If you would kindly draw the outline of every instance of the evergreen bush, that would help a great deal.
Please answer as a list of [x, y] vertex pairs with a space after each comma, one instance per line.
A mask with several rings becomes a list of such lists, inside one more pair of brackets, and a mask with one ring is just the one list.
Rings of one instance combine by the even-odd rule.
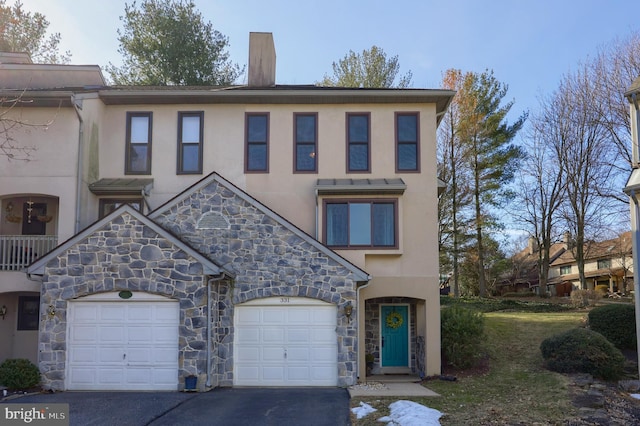
[[441, 325], [442, 353], [445, 364], [461, 369], [468, 368], [474, 365], [480, 354], [480, 350], [484, 328], [484, 318], [482, 313], [455, 305], [441, 310]]
[[548, 338], [542, 342], [540, 348], [546, 365], [550, 370], [562, 373], [588, 373], [596, 377], [608, 380], [618, 379], [623, 373], [625, 359], [621, 352], [601, 334], [584, 328], [575, 328]]
[[4, 385], [10, 390], [19, 390], [32, 388], [40, 383], [40, 373], [38, 367], [28, 360], [26, 359], [6, 359], [0, 366], [0, 384]]
[[634, 305], [626, 304], [611, 304], [594, 308], [589, 312], [588, 317], [589, 326], [592, 330], [601, 334], [619, 349], [637, 349], [637, 343], [635, 313]]

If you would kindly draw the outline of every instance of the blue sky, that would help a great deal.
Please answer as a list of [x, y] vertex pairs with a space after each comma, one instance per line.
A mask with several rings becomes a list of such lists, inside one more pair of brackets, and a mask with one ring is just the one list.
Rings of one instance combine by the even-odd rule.
[[[414, 88], [439, 88], [443, 72], [450, 68], [480, 72], [492, 68], [497, 79], [510, 87], [506, 98], [515, 101], [512, 113], [536, 109], [538, 95], [555, 89], [562, 75], [595, 54], [599, 47], [639, 29], [640, 4], [639, 0], [477, 0], [230, 0], [195, 0], [197, 7], [212, 26], [229, 38], [231, 59], [242, 65], [247, 63], [249, 31], [273, 32], [277, 57], [276, 81], [280, 84], [312, 84], [331, 71], [331, 63], [342, 58], [349, 50], [360, 51], [377, 44], [390, 56], [398, 55], [402, 73], [412, 70]], [[121, 65], [116, 32], [121, 25], [119, 18], [124, 12], [125, 0], [22, 0], [25, 10], [42, 12], [50, 22], [50, 30], [62, 34], [61, 50], [71, 50], [73, 64]]]

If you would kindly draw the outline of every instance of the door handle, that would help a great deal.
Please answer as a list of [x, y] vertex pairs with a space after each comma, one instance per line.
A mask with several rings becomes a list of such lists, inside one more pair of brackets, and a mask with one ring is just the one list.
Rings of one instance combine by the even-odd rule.
[[382, 347], [384, 347], [384, 343], [385, 339], [383, 335], [382, 337], [382, 341], [381, 344], [382, 342]]

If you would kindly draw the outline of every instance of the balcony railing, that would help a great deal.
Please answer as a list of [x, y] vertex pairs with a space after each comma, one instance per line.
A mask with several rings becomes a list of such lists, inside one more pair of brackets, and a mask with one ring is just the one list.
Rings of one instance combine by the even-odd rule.
[[46, 254], [57, 246], [57, 235], [0, 235], [0, 270], [22, 270], [34, 261]]

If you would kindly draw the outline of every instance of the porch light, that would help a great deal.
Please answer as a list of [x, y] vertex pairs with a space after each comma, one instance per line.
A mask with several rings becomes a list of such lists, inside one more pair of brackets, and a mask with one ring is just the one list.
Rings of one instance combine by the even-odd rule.
[[353, 306], [350, 301], [344, 306], [344, 314], [350, 322], [353, 311]]
[[4, 320], [7, 313], [7, 309], [6, 305], [2, 305], [2, 307], [0, 309], [0, 315], [2, 318]]
[[47, 309], [47, 313], [52, 319], [55, 316], [56, 312], [54, 305], [49, 305]]

